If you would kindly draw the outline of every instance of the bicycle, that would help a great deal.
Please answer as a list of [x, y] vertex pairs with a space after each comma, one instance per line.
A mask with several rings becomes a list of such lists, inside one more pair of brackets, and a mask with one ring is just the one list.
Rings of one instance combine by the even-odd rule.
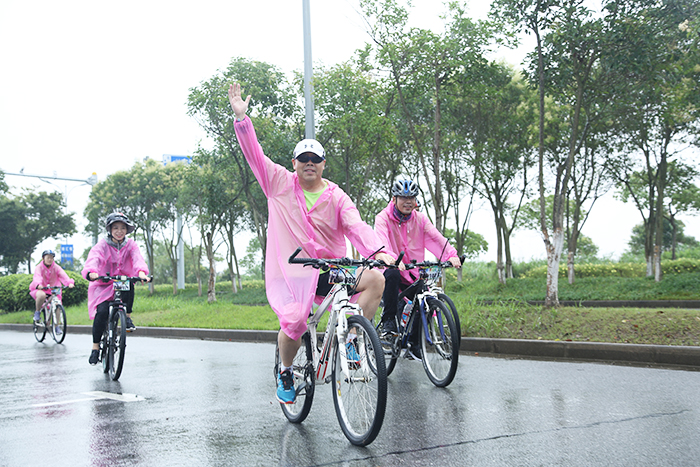
[[[374, 440], [381, 429], [386, 407], [387, 388], [386, 369], [379, 338], [370, 321], [362, 315], [362, 308], [348, 300], [362, 277], [354, 275], [358, 268], [384, 267], [384, 262], [376, 260], [356, 260], [348, 258], [325, 259], [315, 258], [296, 258], [302, 249], [298, 248], [289, 258], [289, 263], [300, 264], [327, 271], [332, 289], [317, 308], [310, 313], [307, 331], [301, 336], [302, 343], [293, 361], [293, 372], [295, 379], [296, 401], [291, 404], [280, 404], [285, 417], [292, 423], [300, 423], [306, 419], [311, 408], [316, 384], [332, 383], [335, 411], [342, 431], [353, 445], [366, 446]], [[360, 363], [349, 362], [346, 353], [348, 332], [354, 330], [357, 337], [351, 342], [360, 358]], [[329, 311], [325, 332], [320, 340], [317, 335], [317, 328], [321, 319]], [[279, 373], [280, 359], [278, 346], [275, 351], [274, 376]]]
[[[401, 310], [395, 315], [397, 333], [383, 334], [381, 338], [385, 356], [388, 360], [387, 366], [387, 375], [391, 374], [402, 351], [407, 349], [413, 333], [420, 333], [420, 347], [422, 355], [421, 359], [428, 378], [436, 387], [445, 387], [453, 381], [457, 368], [461, 338], [459, 329], [455, 320], [456, 310], [451, 300], [446, 304], [442, 297], [447, 297], [438, 283], [442, 275], [442, 269], [453, 266], [449, 261], [441, 262], [426, 261], [419, 263], [414, 261], [406, 265], [406, 269], [419, 268], [419, 278], [399, 294], [398, 302], [405, 304], [412, 298], [412, 303], [406, 325], [401, 325]], [[376, 329], [381, 334], [381, 320], [377, 320]]]
[[[109, 310], [107, 326], [100, 341], [100, 347], [99, 351], [104, 373], [109, 373], [110, 378], [116, 382], [122, 373], [126, 347], [126, 306], [122, 300], [121, 295], [122, 291], [130, 291], [132, 283], [144, 280], [139, 277], [133, 277], [122, 275], [112, 276], [108, 274], [104, 276], [99, 276], [94, 280], [101, 280], [105, 282], [113, 281], [114, 298], [109, 304]], [[147, 282], [151, 281], [153, 276], [149, 276]]]
[[39, 343], [43, 341], [49, 328], [54, 341], [59, 344], [64, 341], [66, 333], [66, 313], [59, 296], [61, 291], [68, 286], [52, 286], [50, 287], [42, 287], [39, 289], [47, 292], [47, 296], [40, 311], [40, 320], [34, 322], [33, 328], [34, 336]]

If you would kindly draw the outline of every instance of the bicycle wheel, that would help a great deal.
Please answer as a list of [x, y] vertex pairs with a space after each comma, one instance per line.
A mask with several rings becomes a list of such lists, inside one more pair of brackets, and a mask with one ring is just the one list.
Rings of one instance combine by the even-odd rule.
[[[393, 371], [396, 365], [401, 350], [400, 345], [402, 337], [401, 333], [394, 335], [382, 335], [382, 321], [375, 316], [376, 326], [375, 324], [375, 329], [379, 337], [385, 359], [386, 373], [388, 377]], [[398, 322], [396, 325], [398, 330]]]
[[126, 343], [126, 316], [124, 310], [120, 308], [112, 314], [112, 318], [109, 323], [109, 344], [108, 348], [109, 372], [110, 378], [115, 381], [120, 377], [123, 367]]
[[461, 325], [459, 315], [457, 311], [456, 307], [450, 297], [443, 293], [438, 294], [438, 299], [445, 303], [448, 307], [452, 313], [456, 328], [458, 332], [457, 335], [457, 349], [459, 350], [461, 343]]
[[377, 355], [376, 350], [381, 349], [381, 343], [374, 328], [366, 318], [357, 315], [348, 317], [348, 329], [355, 330], [357, 335], [355, 347], [360, 357], [360, 365], [349, 364], [348, 375], [344, 373], [341, 366], [341, 358], [346, 355], [338, 347], [338, 338], [334, 338], [333, 391], [333, 395], [336, 412], [342, 431], [353, 445], [366, 446], [374, 440], [381, 429], [386, 407], [387, 385], [385, 361], [382, 355]]
[[109, 358], [108, 354], [109, 340], [109, 331], [110, 330], [106, 329], [102, 336], [100, 343], [99, 353], [100, 355], [100, 360], [102, 363], [104, 374], [108, 373], [109, 369]]
[[440, 300], [427, 298], [428, 309], [426, 317], [428, 334], [421, 328], [421, 345], [423, 366], [431, 382], [439, 387], [445, 387], [451, 383], [456, 373], [458, 362], [458, 352], [457, 331], [451, 311]]
[[47, 330], [46, 323], [46, 317], [45, 310], [43, 307], [40, 313], [40, 320], [38, 325], [35, 321], [33, 327], [34, 336], [38, 342], [43, 342], [46, 335]]
[[[54, 311], [51, 325], [52, 333], [55, 342], [60, 344], [64, 341], [66, 332], [66, 316], [65, 311], [62, 305], [57, 305]], [[60, 333], [57, 335], [55, 328], [57, 327], [60, 329]]]
[[[315, 377], [313, 365], [313, 357], [310, 338], [308, 331], [301, 337], [301, 344], [293, 361], [293, 368], [296, 396], [296, 401], [292, 404], [288, 404], [280, 403], [283, 413], [288, 420], [293, 423], [300, 423], [304, 421], [308, 415], [312, 405], [315, 388]], [[275, 383], [281, 364], [279, 354], [279, 347], [276, 345], [275, 354], [275, 364], [274, 369]]]

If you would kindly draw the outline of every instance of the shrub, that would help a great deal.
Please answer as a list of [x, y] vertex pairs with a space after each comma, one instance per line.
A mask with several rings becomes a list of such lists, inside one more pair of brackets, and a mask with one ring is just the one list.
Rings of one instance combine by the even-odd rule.
[[13, 274], [15, 275], [1, 276], [0, 279], [0, 309], [7, 312], [16, 311], [18, 310], [14, 292], [15, 284], [19, 279], [20, 274]]
[[72, 289], [65, 289], [63, 292], [63, 302], [64, 306], [69, 306], [78, 305], [87, 299], [87, 293], [89, 282], [81, 276], [78, 272], [72, 271], [66, 271], [67, 275], [75, 281], [74, 288]]
[[31, 297], [29, 288], [33, 279], [33, 275], [27, 274], [17, 274], [17, 278], [13, 286], [13, 292], [15, 304], [15, 310], [33, 310], [35, 307], [34, 299]]

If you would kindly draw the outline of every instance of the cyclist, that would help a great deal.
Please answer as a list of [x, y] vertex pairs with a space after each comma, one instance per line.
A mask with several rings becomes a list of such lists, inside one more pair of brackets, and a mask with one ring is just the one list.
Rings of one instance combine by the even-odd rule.
[[[36, 266], [32, 281], [29, 287], [30, 293], [36, 304], [34, 316], [34, 322], [39, 324], [40, 318], [40, 311], [44, 304], [47, 297], [45, 290], [38, 290], [47, 287], [55, 287], [67, 284], [69, 288], [74, 288], [74, 280], [68, 276], [61, 266], [55, 263], [55, 253], [51, 250], [46, 250], [42, 252], [42, 261]], [[56, 333], [59, 334], [63, 332], [59, 326], [56, 326]], [[62, 296], [59, 291], [59, 298]]]
[[[287, 264], [287, 257], [300, 245], [308, 257], [321, 258], [343, 257], [346, 253], [346, 236], [365, 258], [381, 248], [375, 259], [394, 263], [393, 253], [387, 249], [369, 225], [362, 220], [357, 209], [347, 194], [337, 185], [321, 177], [327, 161], [325, 151], [318, 141], [311, 139], [302, 140], [295, 147], [292, 160], [293, 172], [273, 162], [263, 153], [250, 118], [246, 116], [250, 95], [243, 101], [239, 82], [229, 87], [229, 100], [235, 116], [235, 131], [243, 153], [268, 200], [269, 222], [269, 239], [266, 246], [266, 288], [268, 300], [279, 319], [281, 329], [278, 338], [281, 365], [276, 398], [282, 403], [293, 403], [296, 395], [293, 384], [292, 363], [300, 343], [300, 339], [307, 328], [307, 319], [315, 296], [324, 296], [331, 290], [327, 273], [319, 275], [319, 271]], [[384, 285], [384, 278], [380, 271], [368, 269], [364, 271], [357, 288], [360, 295], [358, 301], [366, 318], [372, 319], [380, 302]], [[360, 362], [354, 346], [348, 342], [348, 358]]]
[[[384, 244], [394, 251], [404, 251], [403, 261], [407, 264], [412, 260], [419, 262], [424, 261], [426, 249], [441, 261], [448, 260], [455, 267], [462, 267], [456, 250], [428, 219], [427, 215], [417, 210], [418, 185], [413, 180], [397, 180], [392, 187], [392, 198], [387, 207], [376, 216], [374, 229]], [[418, 271], [413, 269], [400, 271], [396, 269], [386, 269], [384, 273], [385, 279], [385, 287], [383, 295], [384, 306], [381, 320], [383, 333], [397, 333], [395, 317], [398, 310], [398, 294], [417, 279]], [[409, 356], [415, 359], [420, 359], [420, 350], [416, 340], [409, 348]]]
[[[138, 246], [134, 240], [125, 237], [136, 229], [125, 214], [115, 211], [107, 216], [105, 224], [107, 237], [100, 240], [91, 249], [81, 274], [90, 282], [88, 290], [88, 308], [90, 319], [94, 319], [92, 328], [93, 340], [92, 350], [89, 359], [91, 365], [97, 364], [99, 360], [99, 343], [106, 327], [109, 313], [109, 303], [114, 297], [114, 292], [112, 284], [94, 280], [101, 275], [120, 275], [137, 276], [147, 282], [149, 271]], [[122, 292], [122, 298], [126, 306], [127, 314], [126, 323], [127, 331], [131, 332], [136, 329], [130, 316], [133, 308], [134, 294], [132, 283], [131, 290]]]

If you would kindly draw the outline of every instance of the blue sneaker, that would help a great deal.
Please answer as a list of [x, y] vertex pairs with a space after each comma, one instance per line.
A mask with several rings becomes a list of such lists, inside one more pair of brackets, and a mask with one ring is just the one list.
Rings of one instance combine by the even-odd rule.
[[34, 316], [34, 322], [38, 324], [40, 323], [41, 319], [40, 311], [35, 311]]
[[346, 356], [350, 369], [358, 369], [360, 366], [361, 358], [357, 351], [356, 346], [356, 341], [354, 340], [347, 343], [346, 346]]
[[277, 375], [277, 391], [276, 395], [278, 402], [286, 404], [293, 404], [296, 398], [296, 394], [294, 386], [294, 378], [292, 372], [288, 369]]

